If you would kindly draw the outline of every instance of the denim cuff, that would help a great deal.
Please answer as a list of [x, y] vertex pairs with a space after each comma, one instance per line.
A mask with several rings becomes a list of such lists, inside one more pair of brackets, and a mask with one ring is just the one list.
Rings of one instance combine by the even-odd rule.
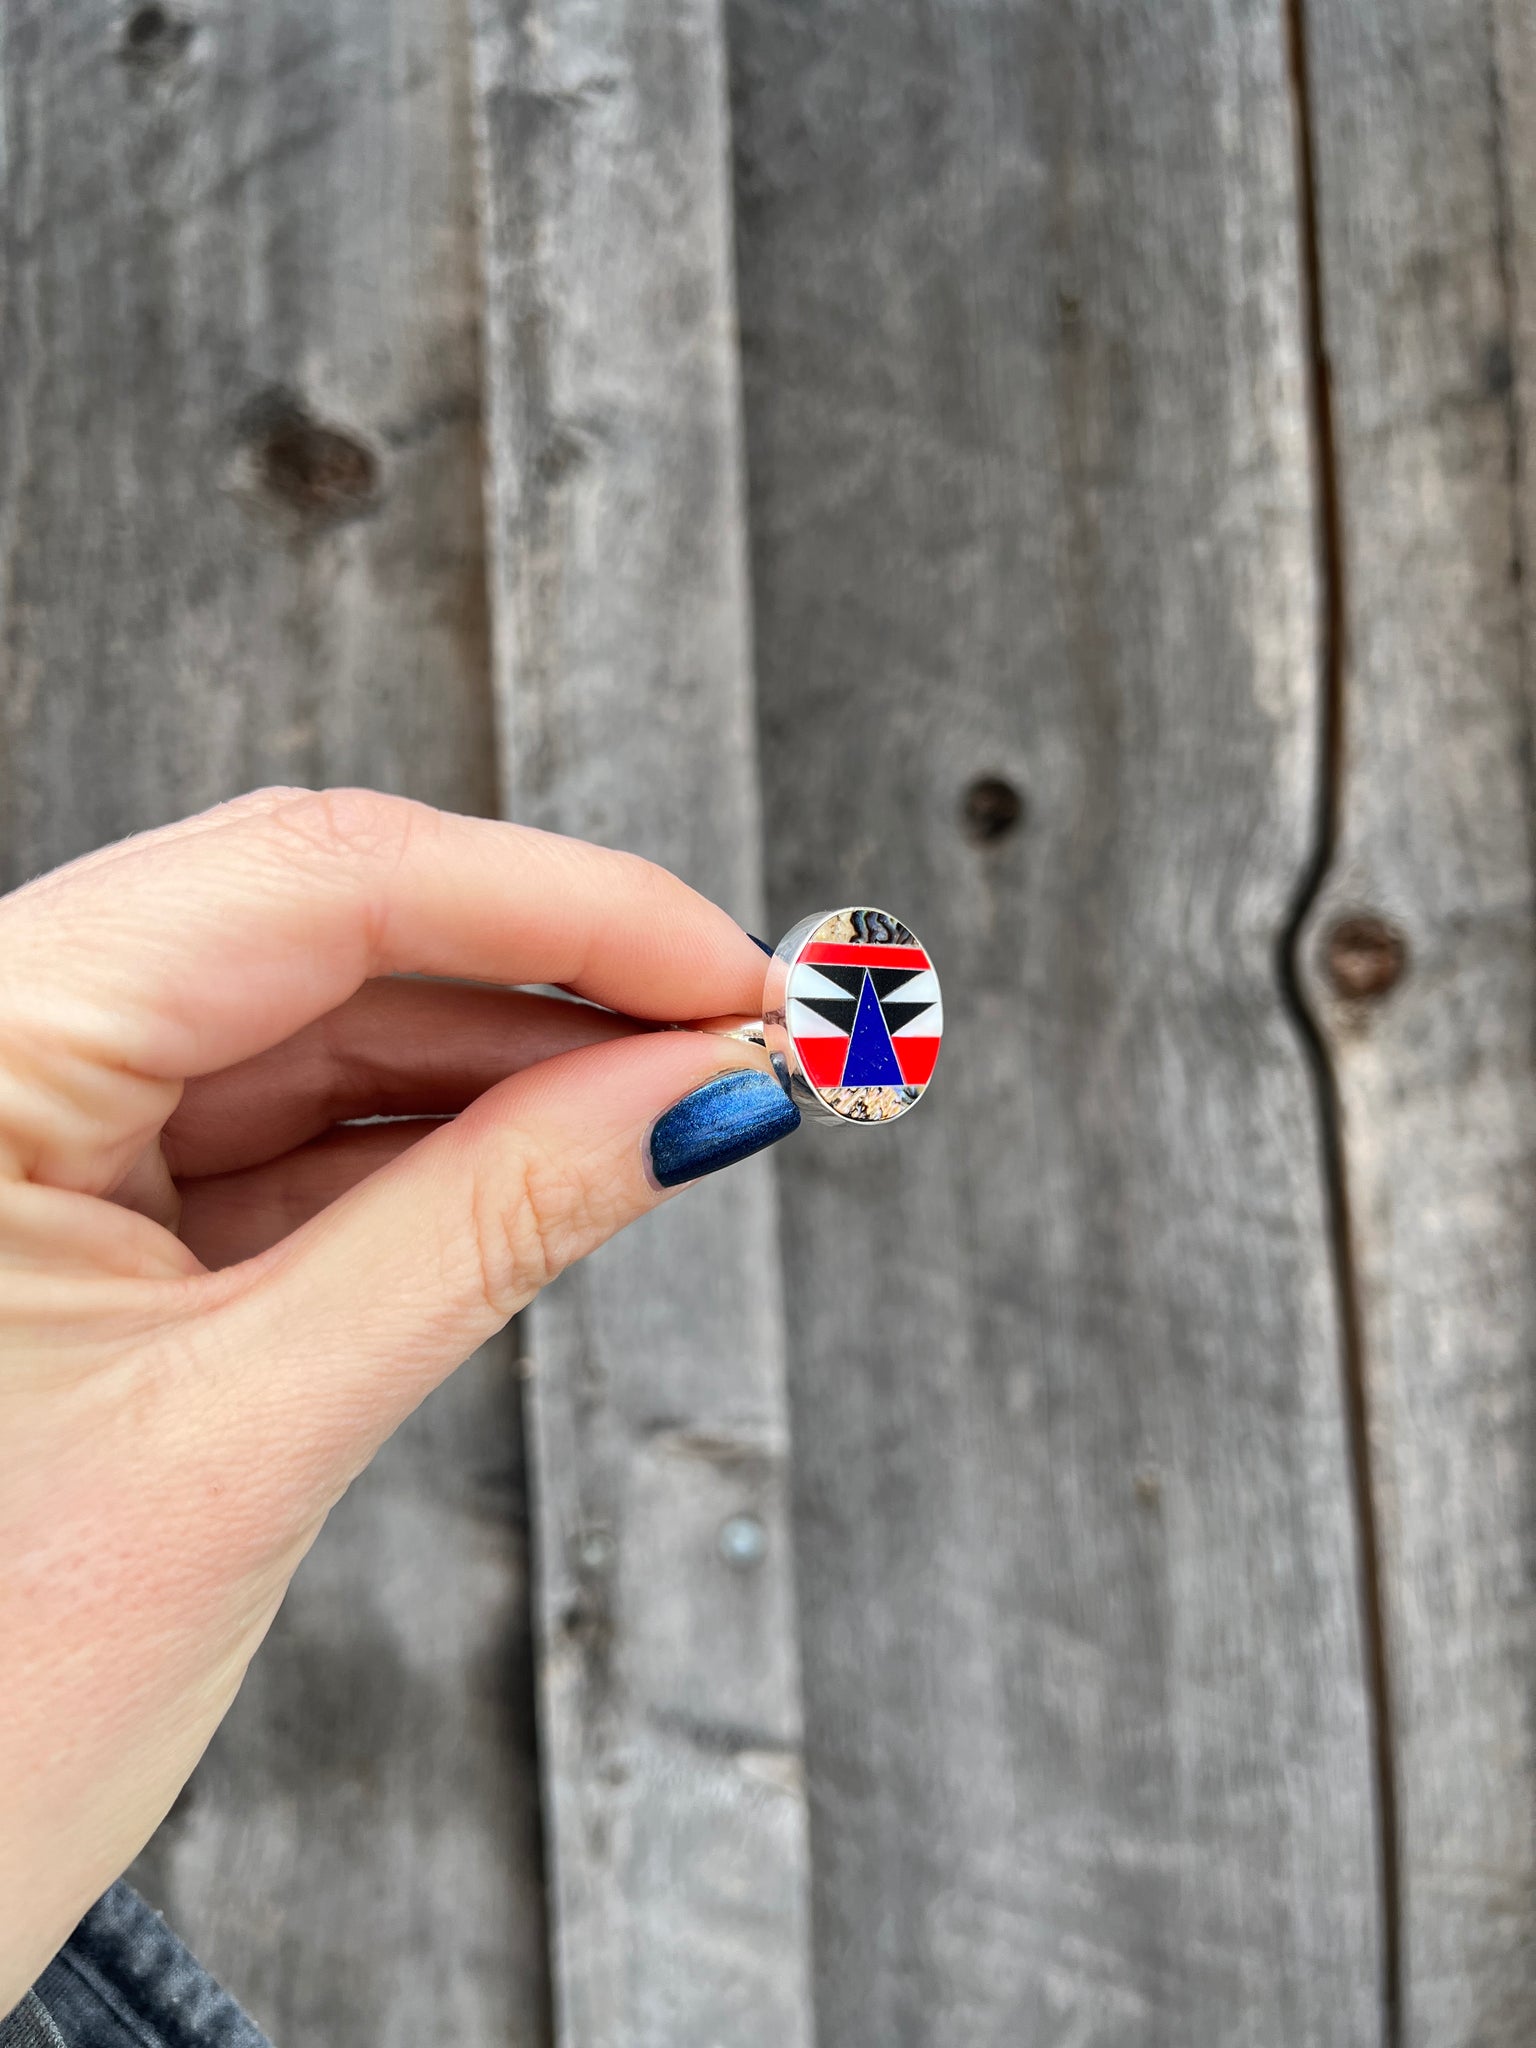
[[29, 1992], [12, 2012], [0, 2022], [0, 2048], [67, 2048], [67, 2045], [35, 1992]]
[[0, 2021], [0, 2048], [271, 2048], [271, 2044], [235, 2001], [202, 1968], [154, 1910], [119, 1881], [89, 1911], [18, 2008]]

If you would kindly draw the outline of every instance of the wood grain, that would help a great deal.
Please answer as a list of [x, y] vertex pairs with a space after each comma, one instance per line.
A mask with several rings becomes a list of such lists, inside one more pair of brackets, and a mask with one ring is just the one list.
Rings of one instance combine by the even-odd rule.
[[[755, 927], [761, 902], [722, 43], [713, 0], [573, 6], [481, 0], [478, 45], [483, 130], [496, 662], [506, 795], [515, 816], [640, 851], [669, 865]], [[801, 1730], [787, 1514], [781, 1283], [770, 1163], [760, 1160], [674, 1202], [558, 1282], [530, 1313], [544, 1743], [561, 2042], [580, 2048], [803, 2048], [810, 2042]], [[757, 1563], [736, 1570], [720, 1550], [723, 1525], [750, 1516], [766, 1546]]]
[[[1316, 1096], [1276, 958], [1313, 846], [1321, 679], [1294, 142], [1283, 21], [1273, 7], [835, 0], [814, 10], [731, 0], [740, 287], [769, 878], [775, 928], [826, 901], [892, 904], [934, 951], [947, 990], [947, 1047], [928, 1101], [885, 1141], [813, 1132], [782, 1159], [820, 2036], [841, 2048], [910, 2043], [1363, 2042], [1378, 2038], [1381, 1939], [1357, 1552]], [[977, 841], [1006, 805], [965, 799], [982, 776], [1022, 794], [1022, 823]]]
[[[267, 780], [371, 783], [468, 810], [494, 806], [479, 450], [480, 383], [466, 29], [458, 13], [423, 0], [280, 0], [153, 9], [23, 0], [0, 11], [0, 681], [0, 864], [9, 883], [89, 847]], [[433, 1399], [335, 1513], [201, 1771], [135, 1874], [205, 1960], [285, 2048], [375, 2048], [434, 2036], [531, 2048], [548, 2037], [517, 1397], [509, 1351], [497, 1346]]]
[[[1401, 2041], [1413, 2048], [1509, 2048], [1529, 2040], [1536, 2003], [1536, 1678], [1536, 1377], [1536, 1299], [1530, 1258], [1536, 1219], [1536, 898], [1533, 894], [1529, 434], [1536, 394], [1536, 24], [1520, 4], [1465, 12], [1307, 0], [1323, 317], [1332, 373], [1340, 620], [1336, 847], [1306, 934], [1309, 989], [1337, 1078], [1378, 1528], [1401, 1894]], [[1348, 939], [1361, 918], [1391, 928], [1406, 952], [1400, 977], [1360, 993]]]

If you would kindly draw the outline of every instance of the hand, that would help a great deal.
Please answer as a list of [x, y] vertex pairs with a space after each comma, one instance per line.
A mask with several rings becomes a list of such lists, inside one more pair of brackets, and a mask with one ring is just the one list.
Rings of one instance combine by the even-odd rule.
[[[638, 1025], [756, 1009], [763, 957], [728, 917], [666, 873], [631, 856], [359, 791], [267, 791], [88, 857], [0, 901], [0, 1344], [0, 2013], [5, 2013], [160, 1821], [231, 1701], [298, 1563], [345, 1486], [416, 1403], [558, 1271], [664, 1198], [647, 1166], [646, 1136], [658, 1114], [729, 1069], [750, 1070], [705, 1096], [735, 1105], [725, 1149], [700, 1153], [692, 1108], [669, 1120], [664, 1179], [683, 1178], [770, 1141], [798, 1120], [757, 1053], [728, 1039]], [[489, 988], [380, 977], [405, 974], [563, 986], [607, 1009]]]

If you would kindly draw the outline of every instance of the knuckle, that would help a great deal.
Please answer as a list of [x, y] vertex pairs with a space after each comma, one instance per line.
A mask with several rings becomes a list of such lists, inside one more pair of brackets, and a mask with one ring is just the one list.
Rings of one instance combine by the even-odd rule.
[[487, 1306], [503, 1321], [513, 1315], [578, 1256], [587, 1243], [588, 1204], [581, 1180], [560, 1164], [535, 1152], [520, 1151], [514, 1159], [500, 1158], [492, 1169], [478, 1176], [472, 1194], [471, 1232], [479, 1287]]
[[213, 806], [203, 815], [212, 820], [235, 820], [248, 816], [260, 817], [271, 814], [315, 794], [311, 789], [298, 785], [273, 784], [240, 794]]
[[367, 789], [350, 787], [296, 792], [266, 813], [269, 826], [308, 858], [317, 855], [326, 860], [373, 860], [398, 857], [430, 812], [428, 807], [410, 800]]

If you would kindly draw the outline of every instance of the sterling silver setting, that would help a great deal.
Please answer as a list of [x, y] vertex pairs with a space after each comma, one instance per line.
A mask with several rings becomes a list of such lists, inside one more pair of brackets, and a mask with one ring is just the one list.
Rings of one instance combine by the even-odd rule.
[[805, 918], [781, 939], [768, 965], [762, 1020], [748, 1020], [736, 1034], [765, 1046], [782, 1085], [805, 1116], [840, 1124], [873, 1125], [892, 1122], [908, 1112], [925, 1093], [934, 1071], [943, 1031], [942, 997], [932, 959], [907, 924], [874, 906], [851, 906]]

